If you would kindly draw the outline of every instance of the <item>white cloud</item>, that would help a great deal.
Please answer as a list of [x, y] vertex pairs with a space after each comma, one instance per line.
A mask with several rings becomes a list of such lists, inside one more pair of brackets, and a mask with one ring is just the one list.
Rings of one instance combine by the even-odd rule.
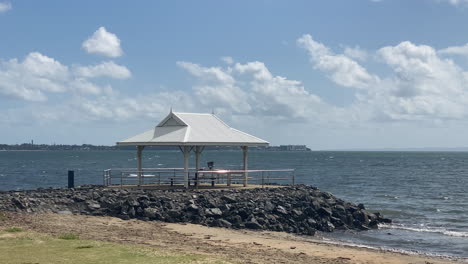
[[206, 67], [187, 62], [179, 62], [178, 65], [185, 69], [190, 73], [197, 78], [196, 83], [193, 87], [196, 97], [205, 108], [215, 107], [217, 112], [228, 113], [232, 116], [240, 115], [244, 117], [250, 116], [254, 116], [272, 119], [289, 120], [291, 123], [299, 120], [309, 120], [314, 119], [314, 122], [324, 119], [328, 116], [337, 113], [337, 109], [325, 103], [317, 96], [307, 91], [304, 87], [301, 82], [294, 80], [289, 80], [285, 77], [273, 75], [269, 70], [264, 63], [256, 61], [243, 64], [237, 62], [232, 68]]
[[194, 100], [188, 93], [178, 91], [172, 92], [158, 92], [147, 94], [142, 94], [134, 96], [129, 96], [116, 94], [112, 95], [102, 96], [95, 98], [76, 98], [70, 103], [72, 110], [85, 119], [91, 121], [100, 121], [104, 120], [113, 121], [133, 121], [136, 119], [140, 120], [144, 119], [151, 120], [155, 122], [164, 115], [168, 113], [171, 106], [175, 106], [177, 111], [184, 111], [188, 109], [194, 110]]
[[452, 54], [457, 55], [468, 56], [468, 44], [466, 44], [462, 46], [453, 46], [437, 51], [441, 54]]
[[78, 93], [79, 94], [99, 95], [100, 94], [104, 91], [107, 93], [112, 93], [112, 88], [109, 86], [102, 87], [97, 85], [82, 78], [78, 78], [73, 80], [69, 83], [69, 86], [72, 90], [73, 91]]
[[459, 5], [468, 3], [468, 0], [437, 0], [439, 1], [446, 2], [452, 5], [457, 6]]
[[468, 99], [468, 73], [452, 60], [440, 57], [435, 49], [426, 45], [416, 45], [410, 42], [406, 41], [394, 46], [383, 47], [376, 52], [376, 56], [381, 63], [390, 67], [390, 73], [386, 76], [381, 77], [369, 74], [365, 67], [361, 66], [346, 55], [336, 55], [325, 45], [314, 40], [308, 34], [298, 39], [298, 44], [309, 52], [311, 62], [315, 69], [322, 71], [328, 75], [330, 79], [341, 86], [366, 89], [357, 90], [355, 103], [347, 109], [348, 114], [358, 118], [359, 122], [378, 121], [419, 121], [436, 122], [437, 120], [464, 119], [468, 116], [468, 107], [466, 103]]
[[30, 101], [45, 101], [47, 98], [44, 92], [62, 92], [66, 90], [65, 83], [68, 78], [68, 67], [53, 59], [36, 52], [31, 52], [21, 63], [16, 59], [12, 59], [1, 64], [0, 69], [0, 93]]
[[104, 77], [109, 77], [117, 79], [126, 79], [131, 77], [131, 73], [126, 67], [117, 64], [112, 61], [107, 61], [109, 62], [104, 62], [96, 65], [90, 66], [79, 66], [75, 68], [75, 75], [87, 78]]
[[177, 65], [186, 70], [194, 76], [198, 78], [197, 81], [199, 83], [193, 86], [194, 91], [202, 105], [209, 107], [227, 107], [238, 113], [245, 113], [250, 111], [251, 107], [248, 102], [248, 96], [245, 91], [244, 91], [236, 85], [236, 81], [232, 75], [227, 71], [219, 67], [205, 67], [189, 62], [177, 62]]
[[[191, 91], [170, 91], [131, 95], [121, 94], [109, 87], [108, 91], [84, 78], [78, 77], [67, 83], [71, 93], [70, 99], [60, 104], [45, 104], [36, 110], [28, 117], [29, 110], [21, 111], [16, 113], [10, 112], [7, 116], [20, 115], [28, 119], [41, 118], [41, 122], [60, 122], [75, 123], [103, 121], [108, 122], [123, 121], [132, 122], [137, 119], [152, 121], [162, 118], [171, 106], [178, 111], [208, 112], [214, 109], [218, 115], [238, 123], [248, 123], [258, 125], [259, 120], [280, 120], [292, 123], [305, 120], [315, 124], [322, 123], [332, 123], [338, 118], [330, 116], [342, 114], [342, 110], [324, 103], [318, 96], [311, 93], [305, 89], [301, 82], [272, 74], [264, 63], [256, 61], [243, 64], [237, 63], [231, 67], [206, 67], [190, 62], [178, 62], [177, 64], [195, 78]], [[81, 96], [87, 94], [93, 96]]]
[[25, 57], [23, 61], [16, 59], [11, 59], [7, 61], [0, 61], [0, 95], [4, 95], [29, 101], [47, 101], [49, 93], [63, 93], [70, 92], [85, 95], [90, 95], [109, 94], [113, 92], [111, 85], [99, 85], [88, 80], [97, 77], [104, 77], [118, 79], [128, 79], [131, 75], [130, 71], [124, 66], [118, 65], [111, 61], [89, 66], [77, 66], [69, 67], [52, 58], [37, 52], [32, 52]]
[[467, 73], [451, 60], [440, 58], [434, 48], [424, 45], [418, 45], [405, 41], [396, 46], [382, 47], [376, 54], [382, 58], [383, 62], [390, 66], [393, 71], [393, 75], [389, 77], [377, 88], [375, 93], [367, 95], [366, 100], [378, 107], [380, 113], [392, 120], [406, 120], [461, 119], [466, 117], [468, 113], [466, 102], [468, 98]]
[[310, 56], [310, 59], [315, 68], [327, 73], [329, 78], [336, 83], [343, 86], [364, 89], [372, 86], [379, 81], [378, 77], [367, 72], [367, 70], [354, 60], [343, 54], [335, 54], [327, 47], [321, 43], [314, 40], [311, 35], [306, 34], [297, 40], [298, 45], [307, 50]]
[[189, 62], [179, 61], [177, 65], [185, 69], [194, 76], [198, 77], [204, 81], [208, 81], [219, 82], [225, 84], [233, 85], [235, 81], [233, 77], [228, 73], [224, 71], [219, 67], [214, 67], [208, 68], [200, 66], [200, 65]]
[[306, 91], [301, 82], [294, 80], [290, 80], [281, 76], [274, 76], [265, 65], [264, 63], [256, 61], [243, 64], [236, 63], [235, 70], [241, 74], [248, 75], [251, 80], [248, 84], [250, 97], [254, 99], [252, 103], [253, 112], [261, 116], [274, 116], [283, 119], [307, 119], [317, 116], [321, 110], [326, 109], [331, 110], [331, 108], [322, 102], [319, 97]]
[[[262, 61], [238, 62], [228, 59], [219, 65], [207, 66], [185, 61], [176, 62], [178, 66], [190, 74], [194, 82], [189, 90], [169, 90], [143, 94], [122, 94], [108, 85], [103, 85], [104, 78], [125, 79], [131, 77], [130, 71], [125, 67], [110, 61], [92, 65], [79, 65], [67, 66], [54, 59], [36, 52], [31, 53], [22, 60], [14, 59], [0, 62], [0, 94], [27, 100], [43, 101], [53, 93], [62, 93], [66, 99], [61, 103], [40, 103], [30, 104], [23, 108], [7, 109], [0, 114], [0, 123], [24, 122], [34, 120], [45, 123], [70, 123], [103, 122], [116, 124], [121, 121], [149, 123], [154, 122], [166, 115], [172, 105], [176, 111], [210, 112], [214, 107], [215, 112], [234, 125], [243, 124], [239, 128], [253, 127], [263, 131], [266, 135], [290, 133], [292, 137], [303, 135], [299, 130], [309, 133], [325, 133], [344, 130], [359, 134], [355, 128], [364, 130], [379, 127], [392, 128], [393, 124], [403, 127], [408, 124], [425, 128], [422, 124], [443, 124], [447, 122], [466, 122], [468, 115], [468, 71], [451, 59], [440, 55], [446, 53], [425, 45], [419, 45], [406, 41], [394, 46], [383, 47], [374, 52], [359, 53], [360, 47], [344, 49], [343, 54], [337, 54], [329, 47], [305, 34], [296, 42], [306, 50], [314, 69], [329, 77], [331, 81], [341, 86], [353, 88], [355, 100], [351, 105], [339, 107], [328, 102], [298, 80], [293, 80], [272, 72]], [[366, 63], [373, 65], [380, 64], [379, 75], [370, 73], [366, 67]], [[285, 122], [287, 129], [274, 130], [279, 122]], [[298, 128], [296, 132], [290, 132], [292, 127]], [[92, 78], [103, 77], [97, 80]]]
[[118, 57], [122, 56], [123, 52], [120, 46], [120, 39], [114, 34], [107, 31], [105, 27], [101, 27], [96, 31], [95, 31], [93, 35], [82, 43], [82, 48], [89, 53], [93, 53], [108, 57]]
[[12, 9], [12, 6], [10, 2], [0, 2], [0, 13], [3, 13], [8, 11]]
[[344, 55], [345, 55], [353, 59], [356, 59], [361, 61], [365, 61], [368, 57], [368, 53], [366, 50], [362, 49], [358, 46], [354, 47], [350, 47], [346, 46], [344, 50]]
[[221, 57], [221, 60], [227, 64], [229, 64], [229, 65], [234, 63], [234, 59], [232, 57], [228, 56], [223, 56], [225, 57]]

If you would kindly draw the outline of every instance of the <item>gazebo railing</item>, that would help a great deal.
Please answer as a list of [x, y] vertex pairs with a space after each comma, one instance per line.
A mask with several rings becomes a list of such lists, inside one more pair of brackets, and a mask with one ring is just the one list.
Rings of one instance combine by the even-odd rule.
[[[254, 184], [263, 186], [268, 185], [295, 185], [295, 169], [250, 170], [202, 170], [196, 171], [195, 168], [189, 168], [189, 185], [196, 187], [209, 185], [213, 186], [218, 185], [222, 185], [231, 186], [241, 184], [245, 186], [248, 184]], [[121, 185], [119, 186], [135, 185], [139, 186], [146, 185], [154, 185], [158, 186], [167, 185], [171, 186], [184, 184], [185, 176], [184, 168], [145, 168], [140, 171], [133, 168], [111, 168], [103, 171], [103, 184], [106, 186]]]
[[[165, 184], [174, 185], [183, 184], [184, 180], [184, 168], [145, 168], [140, 171], [133, 168], [112, 168], [104, 171], [103, 178], [103, 183], [105, 186], [116, 185], [146, 185], [150, 184], [165, 185]], [[194, 169], [190, 169], [190, 171], [194, 171]]]

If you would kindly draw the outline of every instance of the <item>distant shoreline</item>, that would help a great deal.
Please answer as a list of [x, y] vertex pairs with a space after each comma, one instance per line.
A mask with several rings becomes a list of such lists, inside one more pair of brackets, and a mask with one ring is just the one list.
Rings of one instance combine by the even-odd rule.
[[[124, 150], [135, 150], [135, 146], [119, 146], [115, 145], [111, 146], [101, 145], [93, 145], [89, 144], [75, 145], [53, 144], [54, 145], [44, 144], [25, 143], [21, 144], [10, 145], [6, 144], [0, 144], [0, 151], [45, 151], [52, 150], [50, 151], [58, 150], [62, 151], [67, 150], [78, 151], [101, 150], [117, 150], [115, 151]], [[296, 152], [309, 152], [312, 150], [305, 145], [281, 145], [279, 146], [264, 146], [250, 147], [250, 150], [258, 151], [275, 152], [293, 151]], [[204, 150], [211, 151], [223, 151], [237, 150], [241, 149], [237, 146], [207, 146]], [[146, 146], [145, 150], [179, 150], [178, 146]]]
[[[391, 152], [422, 153], [426, 152], [429, 153], [433, 153], [437, 152], [444, 153], [461, 153], [468, 152], [468, 149], [374, 149], [365, 149], [361, 150], [359, 149], [339, 150], [341, 149], [333, 150], [314, 150], [308, 151], [274, 150], [276, 151], [268, 150], [262, 150], [252, 149], [249, 151], [258, 152], [267, 152], [300, 153], [323, 152], [321, 153], [332, 152]], [[0, 149], [0, 153], [3, 152], [27, 152], [66, 151], [125, 151], [133, 151], [133, 149], [114, 149], [108, 148], [110, 149]], [[152, 148], [150, 149], [145, 149], [145, 151], [169, 151], [167, 152], [180, 151], [177, 149]], [[207, 149], [208, 152], [213, 151], [236, 151], [236, 149]]]

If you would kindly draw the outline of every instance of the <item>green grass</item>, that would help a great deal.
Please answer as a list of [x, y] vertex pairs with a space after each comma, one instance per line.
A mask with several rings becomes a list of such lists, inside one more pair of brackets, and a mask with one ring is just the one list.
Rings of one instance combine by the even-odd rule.
[[23, 229], [19, 227], [11, 227], [4, 230], [5, 231], [11, 233], [19, 232], [23, 232]]
[[7, 219], [7, 215], [3, 212], [0, 212], [0, 221], [3, 221]]
[[162, 264], [185, 263], [229, 263], [213, 257], [197, 255], [182, 254], [165, 251], [146, 246], [134, 245], [125, 245], [121, 244], [88, 240], [71, 239], [71, 240], [56, 238], [46, 235], [29, 232], [24, 232], [20, 233], [6, 233], [0, 234], [0, 258], [2, 264], [39, 263], [62, 264], [60, 263], [75, 264], [85, 264], [89, 263], [106, 264]]
[[79, 239], [79, 235], [74, 234], [70, 233], [66, 233], [68, 234], [63, 234], [58, 237], [59, 239], [68, 240], [77, 240]]

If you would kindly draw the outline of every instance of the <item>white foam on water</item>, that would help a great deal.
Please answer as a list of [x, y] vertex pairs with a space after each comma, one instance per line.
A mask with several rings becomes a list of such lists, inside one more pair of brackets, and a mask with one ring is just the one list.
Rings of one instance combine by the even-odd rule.
[[434, 257], [444, 259], [455, 260], [468, 263], [468, 258], [462, 257], [457, 257], [448, 255], [431, 253], [421, 251], [413, 250], [408, 250], [393, 248], [382, 246], [373, 246], [362, 244], [350, 242], [336, 240], [324, 237], [320, 237], [317, 239], [306, 239], [313, 242], [334, 245], [339, 245], [358, 248], [362, 248], [366, 249], [384, 251], [398, 253], [408, 255], [418, 255], [423, 256]]
[[389, 224], [391, 225], [385, 224], [379, 224], [379, 228], [397, 229], [410, 231], [417, 232], [438, 233], [448, 236], [455, 237], [468, 237], [468, 232], [457, 231], [453, 231], [442, 228], [427, 228], [429, 227], [422, 228], [410, 227], [397, 224]]

